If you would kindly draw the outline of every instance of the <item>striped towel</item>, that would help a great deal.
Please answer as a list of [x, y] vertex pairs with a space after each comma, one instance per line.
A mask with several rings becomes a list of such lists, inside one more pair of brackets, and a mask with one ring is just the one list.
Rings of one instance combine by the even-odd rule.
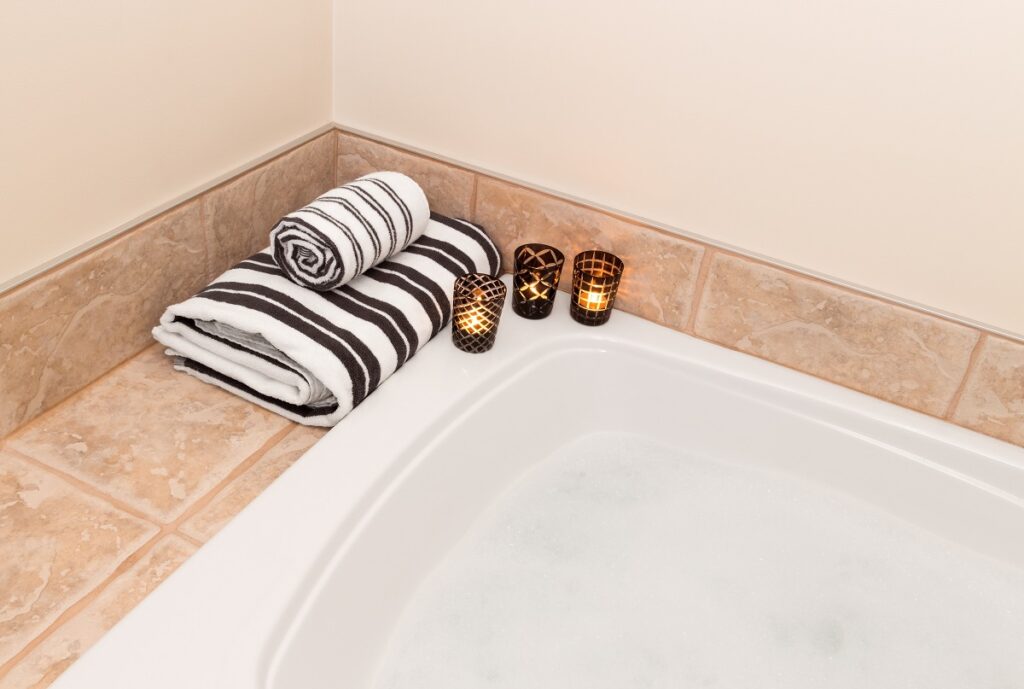
[[467, 272], [499, 273], [499, 253], [479, 225], [432, 214], [424, 234], [405, 250], [334, 291], [316, 292], [296, 285], [282, 271], [269, 248], [239, 263], [194, 297], [168, 308], [152, 333], [174, 359], [175, 368], [220, 387], [300, 423], [319, 426], [333, 426], [419, 350], [429, 339], [443, 330], [451, 316], [454, 280]]
[[337, 288], [407, 247], [424, 232], [430, 214], [426, 195], [415, 181], [398, 172], [376, 172], [325, 193], [309, 204], [283, 217], [270, 232], [270, 240], [277, 263], [296, 284], [318, 290], [329, 290]]

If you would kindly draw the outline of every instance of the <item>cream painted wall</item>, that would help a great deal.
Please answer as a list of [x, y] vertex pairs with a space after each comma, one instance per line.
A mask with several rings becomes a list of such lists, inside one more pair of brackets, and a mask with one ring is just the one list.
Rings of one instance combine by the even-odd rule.
[[4, 0], [0, 10], [0, 283], [10, 280], [330, 121], [331, 0], [93, 0], [87, 3], [52, 0]]
[[560, 0], [355, 3], [335, 0], [334, 115], [338, 122], [691, 231], [754, 252], [1019, 333], [1024, 326], [1024, 5], [1013, 0], [838, 0], [759, 2], [744, 0]]

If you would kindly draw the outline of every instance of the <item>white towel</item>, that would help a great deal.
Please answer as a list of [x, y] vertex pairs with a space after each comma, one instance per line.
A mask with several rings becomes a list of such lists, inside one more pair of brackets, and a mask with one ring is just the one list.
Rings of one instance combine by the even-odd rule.
[[167, 309], [153, 333], [175, 359], [175, 368], [225, 389], [304, 425], [330, 426], [336, 423], [445, 327], [451, 316], [454, 279], [469, 272], [499, 273], [499, 251], [478, 225], [433, 214], [423, 235], [407, 249], [336, 290], [319, 292], [299, 287], [282, 272], [269, 248], [227, 271], [197, 295]]
[[376, 172], [325, 193], [309, 204], [283, 217], [270, 232], [270, 241], [276, 261], [297, 284], [317, 290], [335, 289], [407, 247], [424, 232], [431, 213], [425, 194], [415, 181], [398, 172]]

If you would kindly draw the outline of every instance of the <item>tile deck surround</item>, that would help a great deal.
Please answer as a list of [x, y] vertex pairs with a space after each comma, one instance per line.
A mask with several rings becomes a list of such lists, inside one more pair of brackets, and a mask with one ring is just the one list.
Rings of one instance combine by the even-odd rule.
[[397, 169], [421, 181], [435, 210], [481, 222], [493, 234], [508, 268], [512, 249], [524, 240], [550, 242], [570, 257], [583, 248], [600, 247], [622, 255], [628, 267], [617, 307], [693, 336], [772, 361], [1020, 445], [1024, 445], [1024, 344], [686, 238], [611, 213], [337, 129], [311, 140], [188, 201], [0, 297], [0, 590], [0, 689], [47, 686], [110, 627], [323, 436], [324, 431], [298, 426], [226, 393], [174, 372], [148, 335], [164, 307], [191, 294], [229, 266], [262, 247], [275, 219], [335, 185], [375, 169]]
[[325, 430], [303, 428], [220, 390], [173, 371], [157, 345], [153, 346], [0, 442], [0, 585], [6, 596], [0, 603], [0, 689], [47, 686], [70, 664], [323, 435]]

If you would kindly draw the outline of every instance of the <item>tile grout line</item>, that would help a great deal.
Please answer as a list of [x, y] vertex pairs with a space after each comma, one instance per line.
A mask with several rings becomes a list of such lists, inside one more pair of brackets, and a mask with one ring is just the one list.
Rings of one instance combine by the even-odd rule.
[[180, 528], [182, 524], [206, 507], [228, 486], [245, 473], [299, 425], [289, 421], [284, 427], [273, 435], [258, 448], [240, 462], [217, 484], [197, 499], [177, 517], [166, 524], [167, 530], [181, 533]]
[[138, 509], [65, 471], [36, 458], [13, 446], [8, 446], [4, 449], [30, 464], [69, 483], [83, 492], [95, 498], [102, 500], [117, 509], [131, 516], [143, 521], [162, 530], [164, 523]]
[[962, 378], [950, 401], [949, 405], [941, 418], [951, 422], [958, 406], [966, 389], [969, 380], [977, 365], [980, 354], [984, 344], [989, 339], [989, 334], [985, 332], [981, 332], [977, 341], [972, 349]]
[[202, 547], [206, 544], [201, 541], [180, 531], [176, 530], [169, 532], [169, 535], [173, 535], [176, 536], [198, 548]]
[[332, 183], [335, 187], [338, 186], [339, 165], [338, 160], [340, 153], [340, 139], [339, 130], [334, 129], [332, 133], [333, 145], [333, 155], [331, 165], [331, 177]]
[[472, 222], [477, 222], [477, 209], [478, 191], [480, 175], [477, 173], [473, 173], [473, 183], [470, 201], [470, 216], [468, 219]]
[[696, 321], [699, 309], [701, 305], [707, 279], [714, 253], [717, 252], [715, 248], [705, 244], [705, 250], [701, 260], [695, 280], [694, 291], [694, 295], [691, 306], [691, 311], [689, 315], [683, 332], [694, 334]]
[[206, 220], [206, 194], [204, 193], [198, 197], [199, 215], [199, 231], [203, 241], [205, 270], [204, 281], [209, 282], [212, 278], [214, 270], [214, 263], [210, 248], [210, 239], [214, 233], [208, 231]]

